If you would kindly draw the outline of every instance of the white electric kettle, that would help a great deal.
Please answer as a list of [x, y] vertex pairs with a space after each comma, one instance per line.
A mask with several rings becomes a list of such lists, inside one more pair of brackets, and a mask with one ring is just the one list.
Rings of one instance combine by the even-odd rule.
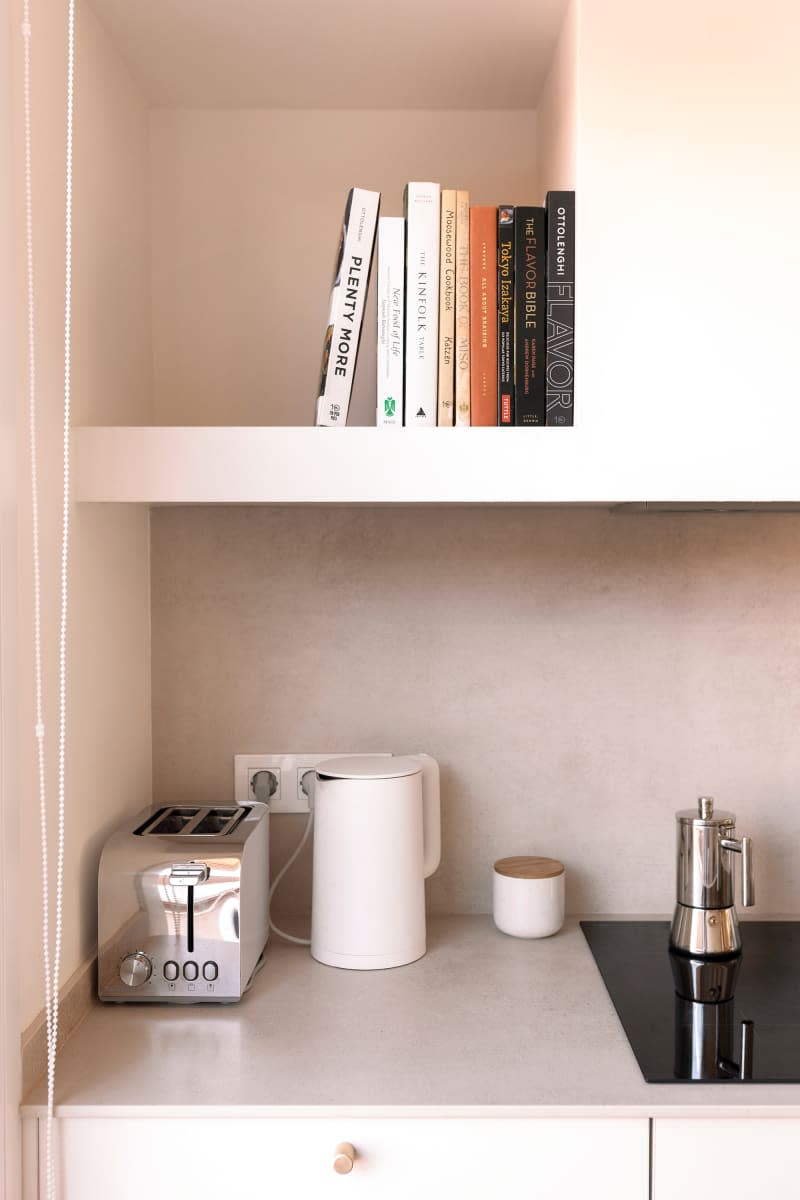
[[331, 759], [317, 765], [314, 792], [314, 830], [311, 953], [315, 959], [327, 965], [364, 970], [394, 967], [415, 961], [426, 953], [425, 879], [439, 867], [441, 848], [439, 770], [436, 760], [422, 755], [405, 757], [370, 755]]

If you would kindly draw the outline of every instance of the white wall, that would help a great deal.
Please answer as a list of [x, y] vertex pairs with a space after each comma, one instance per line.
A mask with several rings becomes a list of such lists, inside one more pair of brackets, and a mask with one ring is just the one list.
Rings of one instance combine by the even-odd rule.
[[[800, 878], [795, 868], [800, 822], [797, 734], [800, 713], [800, 514], [640, 514], [591, 510], [436, 508], [243, 509], [163, 508], [152, 515], [154, 786], [157, 802], [230, 801], [234, 752], [428, 750], [442, 765], [444, 858], [428, 889], [431, 912], [487, 911], [490, 907], [490, 864], [498, 856], [531, 853], [561, 857], [568, 867], [568, 906], [572, 912], [665, 913], [674, 903], [674, 813], [707, 792], [734, 811], [756, 844], [758, 912], [800, 912]], [[277, 816], [273, 823], [273, 869], [284, 860], [305, 818]], [[288, 911], [308, 905], [308, 858], [276, 901]]]
[[[145, 653], [149, 627], [148, 515], [145, 511], [77, 508], [73, 515], [70, 616], [67, 831], [65, 874], [65, 913], [62, 982], [95, 950], [97, 857], [102, 839], [123, 811], [138, 807], [150, 789], [149, 664]], [[130, 423], [150, 420], [151, 388], [147, 214], [148, 136], [146, 109], [127, 72], [90, 10], [81, 3], [77, 12], [74, 217], [73, 420]], [[66, 8], [49, 0], [33, 0], [34, 206], [38, 316], [38, 385], [40, 418], [45, 704], [50, 802], [55, 803], [57, 752], [57, 657], [61, 484], [61, 403], [63, 388], [64, 217]], [[43, 1007], [38, 809], [33, 730], [32, 586], [25, 377], [19, 381], [19, 658], [20, 946], [20, 1022], [24, 1028]], [[23, 274], [20, 262], [18, 304], [24, 310]]]
[[573, 0], [567, 10], [537, 107], [538, 151], [538, 172], [542, 197], [547, 190], [575, 189], [578, 126], [577, 89], [576, 85], [578, 21], [577, 2]]
[[767, 452], [774, 437], [800, 438], [800, 365], [796, 351], [797, 282], [800, 277], [800, 157], [797, 152], [797, 114], [800, 109], [800, 8], [791, 0], [702, 0], [676, 0], [668, 4], [634, 3], [630, 0], [578, 0], [578, 314], [576, 364], [581, 422], [629, 441], [632, 453], [659, 453], [674, 461], [677, 475], [686, 442], [707, 446], [713, 457], [716, 431], [733, 421], [752, 429], [753, 455]]
[[[152, 155], [152, 263], [155, 414], [158, 425], [313, 424], [332, 274], [347, 190], [354, 185], [382, 191], [382, 215], [402, 215], [402, 190], [408, 179], [434, 179], [446, 186], [470, 188], [472, 203], [533, 203], [540, 197], [536, 173], [536, 114], [531, 111], [502, 112], [222, 111], [155, 110], [151, 115]], [[375, 299], [373, 282], [366, 312], [350, 424], [374, 424]]]

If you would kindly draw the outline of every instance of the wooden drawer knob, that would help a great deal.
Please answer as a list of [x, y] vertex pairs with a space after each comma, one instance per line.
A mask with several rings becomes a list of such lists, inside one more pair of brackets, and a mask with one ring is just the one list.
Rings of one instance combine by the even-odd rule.
[[334, 1165], [334, 1170], [339, 1174], [347, 1174], [353, 1169], [356, 1153], [352, 1144], [344, 1142], [337, 1145], [335, 1152]]

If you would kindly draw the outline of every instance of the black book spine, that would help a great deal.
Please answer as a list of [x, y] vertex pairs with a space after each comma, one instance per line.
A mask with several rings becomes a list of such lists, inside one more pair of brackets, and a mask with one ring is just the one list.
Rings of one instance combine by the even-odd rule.
[[514, 242], [515, 210], [513, 206], [499, 206], [498, 211], [498, 406], [497, 425], [511, 426], [515, 423], [514, 378]]
[[515, 211], [515, 284], [514, 288], [515, 328], [515, 425], [544, 425], [546, 416], [545, 393], [545, 275], [546, 241], [545, 209], [541, 207], [517, 207]]
[[551, 191], [546, 198], [548, 249], [547, 253], [546, 360], [546, 425], [551, 426], [572, 426], [574, 422], [574, 316], [575, 292], [575, 191]]

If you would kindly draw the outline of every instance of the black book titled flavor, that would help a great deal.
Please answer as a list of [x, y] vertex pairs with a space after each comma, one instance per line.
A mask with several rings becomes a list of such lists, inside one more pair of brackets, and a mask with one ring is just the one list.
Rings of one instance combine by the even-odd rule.
[[550, 191], [546, 198], [548, 248], [547, 252], [546, 361], [546, 425], [571, 426], [574, 422], [574, 315], [575, 291], [575, 191]]
[[498, 405], [497, 424], [508, 426], [515, 424], [514, 383], [514, 240], [515, 210], [513, 206], [499, 206], [498, 211], [498, 337], [497, 341], [498, 357]]
[[517, 207], [515, 211], [514, 300], [515, 318], [514, 377], [515, 425], [544, 425], [546, 414], [545, 387], [545, 330], [546, 326], [545, 283], [546, 239], [545, 212], [544, 207]]

